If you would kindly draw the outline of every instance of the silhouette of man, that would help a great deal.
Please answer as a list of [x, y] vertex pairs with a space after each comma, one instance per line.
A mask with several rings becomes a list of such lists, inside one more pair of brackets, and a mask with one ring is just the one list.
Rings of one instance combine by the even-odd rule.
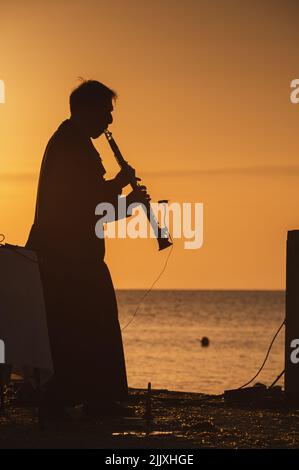
[[[108, 268], [104, 262], [105, 242], [95, 236], [95, 206], [101, 202], [109, 202], [116, 205], [118, 196], [129, 182], [129, 177], [136, 174], [130, 169], [130, 174], [120, 171], [113, 180], [104, 180], [105, 170], [100, 157], [91, 140], [99, 137], [112, 121], [113, 104], [116, 98], [116, 93], [98, 81], [84, 81], [70, 95], [71, 118], [63, 122], [48, 142], [43, 159], [40, 173], [35, 218], [26, 247], [36, 250], [38, 255], [46, 305], [50, 342], [54, 365], [54, 378], [46, 385], [46, 406], [58, 408], [66, 404], [85, 403], [90, 410], [119, 410], [117, 403], [127, 398], [127, 379], [121, 334], [118, 319], [117, 304], [113, 285]], [[127, 203], [149, 201], [144, 185], [141, 190], [133, 191], [127, 196]]]

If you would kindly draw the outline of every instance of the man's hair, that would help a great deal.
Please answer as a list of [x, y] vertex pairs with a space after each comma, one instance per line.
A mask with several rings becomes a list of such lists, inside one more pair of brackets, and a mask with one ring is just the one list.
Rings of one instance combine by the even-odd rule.
[[78, 87], [73, 90], [70, 96], [70, 106], [71, 114], [80, 114], [80, 111], [87, 108], [93, 108], [96, 106], [101, 106], [107, 104], [108, 101], [117, 98], [116, 92], [103, 84], [97, 81], [93, 80], [84, 80]]

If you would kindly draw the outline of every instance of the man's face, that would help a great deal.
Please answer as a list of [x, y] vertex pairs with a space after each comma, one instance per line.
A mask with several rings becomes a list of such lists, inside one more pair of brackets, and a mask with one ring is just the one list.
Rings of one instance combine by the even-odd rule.
[[88, 115], [88, 132], [90, 137], [95, 138], [99, 137], [104, 131], [113, 121], [112, 113], [113, 111], [113, 105], [112, 100], [108, 100], [110, 101], [96, 109], [90, 111]]

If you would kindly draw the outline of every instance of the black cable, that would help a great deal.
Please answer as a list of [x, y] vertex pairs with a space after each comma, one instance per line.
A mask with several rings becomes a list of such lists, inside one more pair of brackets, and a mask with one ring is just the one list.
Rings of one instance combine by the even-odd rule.
[[269, 347], [265, 358], [260, 368], [255, 376], [249, 381], [245, 384], [238, 388], [239, 389], [241, 389], [247, 386], [248, 385], [259, 375], [263, 368], [267, 360], [273, 344], [276, 338], [286, 321], [286, 319], [284, 319], [284, 320], [275, 334], [271, 342]]
[[273, 387], [275, 385], [285, 372], [285, 368], [277, 377], [273, 383], [269, 386], [269, 389]]
[[172, 252], [174, 244], [173, 246], [172, 244], [170, 251], [167, 256], [166, 261], [162, 270], [158, 276], [154, 281], [150, 287], [146, 292], [137, 305], [137, 306], [131, 318], [127, 324], [122, 328], [121, 329], [122, 331], [127, 328], [134, 319], [140, 306], [142, 302], [147, 296], [151, 291], [164, 272], [167, 266], [169, 258]]
[[[174, 246], [173, 240], [169, 232], [168, 233], [169, 237], [172, 243], [172, 245], [170, 251], [167, 256], [166, 261], [162, 270], [158, 276], [154, 281], [150, 287], [138, 303], [136, 308], [130, 320], [129, 321], [121, 330], [122, 331], [128, 327], [134, 319], [140, 306], [143, 301], [151, 291], [160, 278], [164, 272], [166, 268], [171, 254]], [[164, 226], [166, 226], [165, 219], [166, 221], [166, 211], [165, 209], [164, 216]], [[162, 200], [158, 203], [168, 202], [168, 200]]]

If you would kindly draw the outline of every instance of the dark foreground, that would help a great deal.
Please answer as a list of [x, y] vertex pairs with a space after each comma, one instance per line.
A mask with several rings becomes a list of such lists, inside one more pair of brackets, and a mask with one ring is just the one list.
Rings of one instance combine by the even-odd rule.
[[87, 418], [78, 407], [69, 422], [48, 422], [44, 431], [39, 432], [34, 408], [18, 408], [12, 405], [8, 406], [5, 415], [0, 417], [0, 448], [77, 448], [136, 449], [149, 448], [153, 449], [194, 448], [299, 448], [299, 408], [292, 409], [284, 405], [270, 403], [266, 406], [227, 405], [221, 397], [193, 393], [173, 392], [165, 390], [153, 390], [151, 397], [152, 420], [148, 423], [143, 417], [146, 406], [147, 390], [131, 389], [128, 406], [135, 409], [136, 418], [116, 419], [112, 421], [103, 421]]

